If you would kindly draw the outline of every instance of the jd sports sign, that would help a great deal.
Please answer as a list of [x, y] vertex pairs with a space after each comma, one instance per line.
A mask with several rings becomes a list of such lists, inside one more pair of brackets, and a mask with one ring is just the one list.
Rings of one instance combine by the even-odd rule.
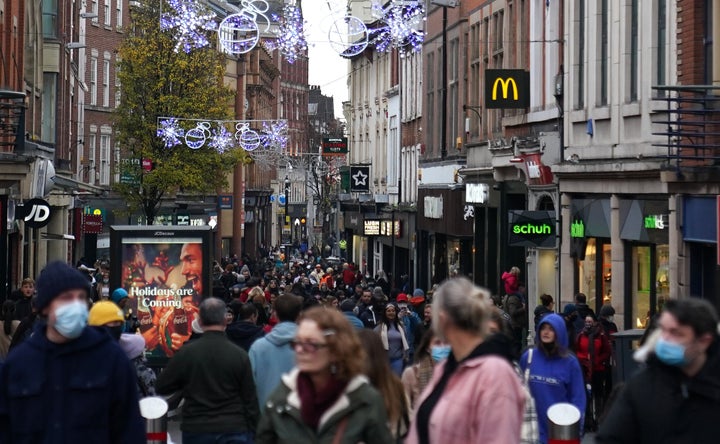
[[31, 199], [24, 203], [24, 205], [16, 207], [16, 219], [24, 221], [26, 226], [30, 228], [41, 228], [49, 224], [51, 213], [51, 207], [44, 199], [34, 198], [36, 199]]
[[519, 109], [528, 108], [530, 103], [530, 79], [529, 72], [521, 69], [501, 70], [489, 69], [485, 71], [485, 108], [490, 109]]

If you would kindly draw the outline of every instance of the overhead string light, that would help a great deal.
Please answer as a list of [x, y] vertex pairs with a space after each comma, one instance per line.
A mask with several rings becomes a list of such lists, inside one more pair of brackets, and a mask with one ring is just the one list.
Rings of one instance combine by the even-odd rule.
[[171, 148], [182, 145], [194, 150], [200, 149], [206, 146], [220, 153], [236, 148], [241, 148], [247, 152], [260, 151], [284, 152], [287, 148], [288, 134], [287, 120], [221, 120], [199, 119], [187, 119], [172, 117], [158, 117], [156, 137], [161, 138], [166, 148]]
[[278, 23], [277, 28], [273, 31], [276, 37], [274, 41], [268, 42], [268, 46], [272, 49], [278, 49], [281, 55], [291, 64], [304, 54], [308, 47], [305, 35], [305, 21], [302, 15], [301, 8], [293, 3], [284, 5], [282, 16], [272, 14], [272, 19]]
[[187, 53], [191, 52], [193, 49], [207, 47], [210, 43], [207, 35], [207, 31], [214, 31], [217, 27], [217, 23], [215, 22], [216, 14], [205, 7], [199, 2], [191, 0], [167, 0], [172, 12], [162, 13], [160, 19], [160, 29], [173, 32], [176, 42], [174, 51], [178, 53], [180, 49]]
[[411, 52], [421, 51], [424, 40], [424, 23], [426, 19], [424, 2], [420, 0], [392, 0], [385, 6], [376, 0], [374, 0], [371, 8], [373, 16], [380, 22], [380, 26], [370, 30], [372, 37], [371, 41], [378, 52], [385, 52], [392, 49], [397, 49], [402, 57]]

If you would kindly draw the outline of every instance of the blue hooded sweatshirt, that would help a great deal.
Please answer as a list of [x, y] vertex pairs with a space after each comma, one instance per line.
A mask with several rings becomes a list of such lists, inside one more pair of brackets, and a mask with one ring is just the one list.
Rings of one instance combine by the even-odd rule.
[[289, 372], [295, 365], [295, 353], [289, 343], [294, 339], [298, 325], [291, 322], [282, 322], [274, 326], [271, 332], [264, 337], [256, 340], [250, 348], [249, 355], [257, 391], [257, 395], [261, 412], [268, 397], [280, 383], [282, 375]]
[[[583, 428], [586, 405], [586, 394], [582, 371], [579, 363], [576, 357], [568, 351], [568, 341], [567, 332], [564, 320], [559, 314], [549, 314], [542, 318], [537, 328], [536, 343], [530, 365], [529, 380], [530, 391], [535, 401], [538, 417], [540, 437], [540, 442], [544, 444], [549, 441], [547, 411], [554, 404], [563, 402], [573, 404], [581, 411], [580, 430]], [[560, 352], [557, 356], [547, 356], [540, 345], [540, 331], [542, 326], [547, 323], [551, 325], [556, 334], [555, 341]], [[528, 351], [525, 351], [520, 360], [520, 367], [524, 371], [527, 366]]]

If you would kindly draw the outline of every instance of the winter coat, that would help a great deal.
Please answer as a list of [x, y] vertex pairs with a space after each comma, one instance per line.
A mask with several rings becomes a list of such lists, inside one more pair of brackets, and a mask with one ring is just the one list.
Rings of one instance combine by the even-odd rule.
[[[520, 381], [507, 358], [499, 355], [494, 350], [458, 363], [458, 367], [450, 377], [444, 390], [430, 415], [429, 440], [431, 444], [465, 444], [472, 443], [495, 444], [516, 444], [520, 442], [520, 433], [524, 410], [525, 396]], [[441, 379], [448, 359], [435, 365], [432, 379], [415, 405], [417, 410], [429, 396]], [[413, 419], [405, 444], [418, 444], [419, 440], [416, 419]], [[492, 344], [488, 344], [492, 349], [497, 348]]]
[[539, 322], [545, 315], [553, 313], [554, 312], [547, 307], [541, 304], [537, 306], [534, 310], [534, 324], [536, 327], [539, 323]]
[[46, 336], [47, 323], [41, 322], [36, 327], [32, 336], [12, 350], [0, 371], [0, 443], [42, 443], [46, 444], [83, 443], [91, 444], [100, 443], [137, 444], [146, 442], [144, 424], [139, 411], [135, 372], [130, 362], [116, 342], [108, 335], [93, 328], [85, 328], [80, 337], [62, 344], [51, 343]]
[[322, 416], [317, 430], [312, 429], [303, 422], [300, 412], [301, 403], [297, 388], [298, 369], [294, 369], [289, 374], [283, 375], [282, 382], [270, 396], [264, 405], [263, 412], [255, 439], [256, 444], [328, 444], [332, 443], [343, 421], [347, 419], [340, 444], [355, 444], [361, 442], [376, 444], [390, 444], [395, 442], [387, 426], [387, 413], [382, 399], [379, 394], [369, 383], [365, 376], [357, 376], [350, 381], [340, 397]]
[[[586, 407], [586, 393], [582, 370], [576, 357], [568, 352], [568, 338], [564, 320], [560, 315], [550, 314], [542, 318], [538, 326], [538, 333], [543, 324], [548, 323], [553, 327], [556, 335], [556, 343], [561, 352], [558, 356], [548, 356], [539, 345], [535, 347], [529, 373], [529, 387], [536, 405], [541, 443], [548, 443], [548, 426], [547, 411], [549, 407], [556, 403], [563, 402], [572, 404], [584, 414]], [[528, 351], [522, 354], [519, 364], [523, 372], [527, 367]], [[536, 338], [536, 344], [540, 341], [539, 333]], [[583, 424], [582, 418], [579, 424]]]
[[515, 293], [518, 291], [519, 285], [518, 279], [517, 275], [513, 274], [509, 272], [504, 272], [501, 277], [504, 284], [505, 294], [507, 295]]
[[238, 321], [229, 325], [226, 329], [226, 335], [231, 341], [248, 352], [252, 344], [258, 339], [264, 336], [263, 328], [251, 322], [245, 321]]
[[[607, 335], [604, 332], [601, 325], [597, 324], [589, 331], [584, 329], [578, 336], [576, 342], [576, 355], [586, 375], [586, 382], [589, 382], [591, 374], [595, 372], [603, 372], [607, 370], [607, 365], [611, 355], [612, 351]], [[590, 350], [591, 340], [592, 336], [593, 351]]]
[[297, 329], [297, 324], [290, 322], [281, 322], [275, 326], [269, 334], [257, 340], [250, 348], [249, 355], [256, 386], [258, 401], [261, 408], [274, 389], [280, 384], [282, 375], [290, 371], [295, 366], [295, 353], [289, 343], [294, 339]]
[[355, 328], [360, 330], [364, 328], [365, 327], [362, 321], [356, 316], [354, 312], [343, 312], [343, 314], [348, 320]]
[[259, 417], [259, 413], [250, 364], [247, 353], [227, 339], [226, 335], [220, 331], [205, 331], [200, 338], [184, 345], [172, 358], [165, 369], [160, 373], [155, 386], [157, 394], [168, 395], [180, 391], [185, 401], [182, 413], [181, 431], [197, 433], [240, 433], [248, 431], [254, 431]]
[[646, 367], [633, 376], [627, 383], [602, 423], [596, 437], [597, 444], [713, 444], [718, 442], [718, 432], [715, 425], [720, 417], [720, 341], [717, 337], [707, 352], [707, 361], [698, 374], [691, 378], [687, 377], [679, 368], [663, 364], [651, 353]]

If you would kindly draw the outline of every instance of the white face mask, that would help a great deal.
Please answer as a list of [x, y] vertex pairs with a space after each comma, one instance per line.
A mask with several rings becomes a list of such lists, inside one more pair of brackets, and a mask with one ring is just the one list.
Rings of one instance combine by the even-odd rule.
[[612, 323], [614, 318], [612, 315], [611, 316], [607, 316], [606, 318], [609, 323]]

